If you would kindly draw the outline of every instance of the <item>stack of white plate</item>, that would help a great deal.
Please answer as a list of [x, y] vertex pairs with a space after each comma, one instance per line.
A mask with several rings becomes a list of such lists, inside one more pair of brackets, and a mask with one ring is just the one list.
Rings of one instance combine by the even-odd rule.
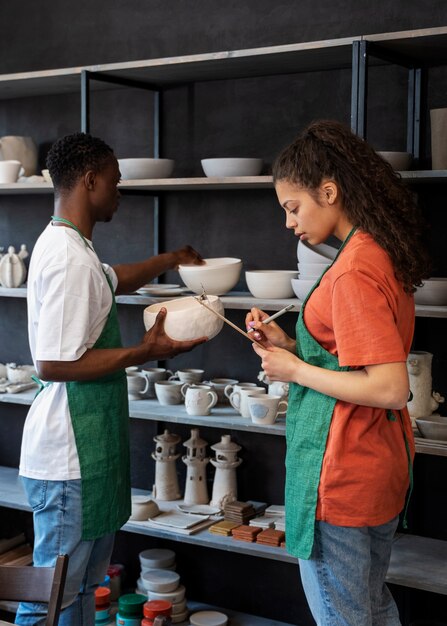
[[179, 574], [175, 572], [176, 565], [175, 560], [175, 552], [167, 549], [149, 549], [141, 552], [139, 555], [141, 567], [141, 575], [137, 582], [137, 587], [136, 592], [147, 596], [149, 600], [165, 600], [171, 602], [172, 606], [172, 623], [177, 623], [185, 621], [188, 615], [185, 596], [185, 587], [180, 584], [180, 578]]
[[313, 246], [304, 241], [299, 240], [297, 249], [299, 278], [291, 280], [293, 290], [298, 298], [303, 301], [314, 284], [334, 260], [337, 253], [337, 249], [326, 244], [321, 244]]

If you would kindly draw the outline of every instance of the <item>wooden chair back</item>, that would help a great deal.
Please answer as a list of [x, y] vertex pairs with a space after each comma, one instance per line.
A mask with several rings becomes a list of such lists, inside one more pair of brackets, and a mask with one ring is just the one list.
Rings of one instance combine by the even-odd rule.
[[46, 620], [46, 626], [57, 626], [62, 602], [68, 564], [68, 555], [59, 555], [54, 567], [14, 566], [0, 565], [0, 600], [5, 600], [25, 602], [42, 602], [48, 604], [48, 612]]

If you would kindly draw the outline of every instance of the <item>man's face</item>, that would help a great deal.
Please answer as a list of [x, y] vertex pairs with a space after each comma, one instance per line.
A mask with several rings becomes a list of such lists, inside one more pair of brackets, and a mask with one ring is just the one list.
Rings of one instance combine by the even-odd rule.
[[118, 208], [120, 196], [117, 186], [120, 180], [121, 176], [116, 158], [113, 155], [101, 170], [95, 173], [95, 184], [93, 193], [91, 197], [95, 214], [96, 221], [109, 222]]

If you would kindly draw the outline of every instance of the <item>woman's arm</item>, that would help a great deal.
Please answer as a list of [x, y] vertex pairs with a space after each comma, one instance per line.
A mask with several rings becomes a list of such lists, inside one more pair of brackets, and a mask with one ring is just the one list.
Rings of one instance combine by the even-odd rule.
[[262, 359], [262, 367], [270, 380], [291, 381], [342, 401], [359, 405], [398, 410], [406, 406], [409, 394], [409, 384], [406, 362], [399, 362], [369, 365], [360, 370], [345, 371], [333, 371], [308, 364], [293, 355], [289, 351], [276, 348], [264, 350], [253, 343], [253, 349]]

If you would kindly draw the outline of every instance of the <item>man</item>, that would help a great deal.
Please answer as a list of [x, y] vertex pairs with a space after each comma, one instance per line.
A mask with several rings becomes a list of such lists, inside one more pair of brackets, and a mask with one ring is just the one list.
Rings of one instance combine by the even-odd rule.
[[[41, 388], [28, 414], [23, 434], [20, 471], [29, 502], [34, 512], [34, 564], [40, 566], [53, 566], [58, 553], [66, 553], [70, 558], [60, 626], [94, 625], [94, 589], [103, 579], [111, 556], [114, 534], [128, 519], [130, 512], [130, 493], [126, 367], [169, 357], [191, 349], [206, 340], [176, 342], [164, 333], [165, 308], [160, 311], [155, 326], [145, 334], [139, 345], [124, 348], [121, 343], [114, 293], [132, 292], [160, 274], [182, 263], [202, 263], [200, 255], [188, 246], [177, 251], [156, 256], [139, 263], [111, 267], [100, 263], [91, 241], [95, 223], [110, 221], [118, 208], [120, 171], [112, 149], [99, 139], [82, 132], [59, 139], [52, 147], [46, 160], [55, 191], [55, 215], [36, 243], [31, 260], [28, 279], [28, 317], [30, 348], [40, 381]], [[27, 603], [20, 605], [15, 622], [32, 625], [45, 617], [45, 606]]]

